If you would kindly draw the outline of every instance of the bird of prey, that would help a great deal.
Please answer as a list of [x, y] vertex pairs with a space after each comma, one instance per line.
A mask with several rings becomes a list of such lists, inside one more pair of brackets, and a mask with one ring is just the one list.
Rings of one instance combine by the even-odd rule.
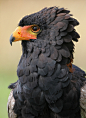
[[79, 34], [75, 31], [75, 26], [79, 25], [79, 22], [69, 13], [70, 11], [63, 8], [53, 7], [49, 7], [51, 8], [45, 8], [38, 12], [24, 17], [21, 19], [16, 29], [12, 34], [10, 38], [10, 43], [12, 46], [12, 42], [19, 41], [21, 41], [22, 49], [22, 55], [18, 65], [17, 71], [18, 81], [8, 86], [12, 90], [9, 96], [8, 101], [8, 117], [11, 118], [86, 118], [86, 85], [85, 72], [78, 67], [72, 64], [73, 60], [74, 46], [74, 41], [78, 42], [78, 38], [80, 38]]

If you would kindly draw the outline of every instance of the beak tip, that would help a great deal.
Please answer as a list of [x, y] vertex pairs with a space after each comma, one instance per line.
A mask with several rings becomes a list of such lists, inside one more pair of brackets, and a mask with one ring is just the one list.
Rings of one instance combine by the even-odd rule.
[[16, 39], [12, 36], [14, 35], [12, 33], [10, 37], [10, 43], [12, 47], [12, 42]]
[[12, 42], [10, 44], [12, 47]]

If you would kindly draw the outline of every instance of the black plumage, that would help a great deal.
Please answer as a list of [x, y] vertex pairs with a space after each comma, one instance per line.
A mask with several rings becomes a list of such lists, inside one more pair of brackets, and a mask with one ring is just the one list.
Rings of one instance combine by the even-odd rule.
[[[29, 15], [26, 16], [20, 20], [19, 25], [23, 27], [24, 26], [36, 24], [41, 28], [41, 32], [38, 35], [36, 40], [32, 41], [22, 41], [22, 55], [17, 70], [18, 79], [17, 84], [15, 83], [9, 86], [9, 88], [13, 89], [13, 96], [15, 100], [15, 104], [13, 109], [16, 115], [18, 116], [15, 118], [81, 118], [80, 111], [80, 102], [79, 104], [80, 96], [80, 90], [81, 88], [84, 84], [85, 79], [85, 75], [84, 71], [73, 65], [75, 69], [75, 70], [71, 67], [67, 66], [73, 59], [74, 45], [73, 40], [78, 42], [79, 34], [75, 31], [74, 27], [80, 23], [75, 19], [71, 17], [70, 11], [63, 8], [53, 7], [49, 7], [51, 8], [45, 8], [42, 10], [36, 13]], [[70, 70], [70, 67], [72, 71], [73, 69], [73, 74]]]

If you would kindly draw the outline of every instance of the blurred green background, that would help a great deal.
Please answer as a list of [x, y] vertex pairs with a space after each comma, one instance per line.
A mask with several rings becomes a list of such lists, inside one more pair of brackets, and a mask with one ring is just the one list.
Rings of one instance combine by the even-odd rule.
[[11, 34], [15, 29], [16, 28], [19, 21], [22, 17], [28, 14], [31, 14], [40, 10], [45, 7], [56, 6], [63, 7], [69, 9], [74, 16], [80, 23], [80, 25], [76, 27], [76, 28], [79, 33], [81, 37], [78, 43], [75, 43], [75, 51], [74, 55], [75, 59], [74, 58], [74, 63], [83, 69], [86, 70], [86, 39], [85, 41], [86, 35], [86, 29], [85, 31], [86, 25], [86, 0], [0, 0], [0, 118], [8, 118], [7, 113], [7, 101], [10, 90], [7, 88], [9, 84], [14, 82], [18, 79], [16, 73], [18, 63], [20, 59], [21, 53], [21, 43], [19, 42], [14, 42], [12, 47], [9, 42], [9, 38]]

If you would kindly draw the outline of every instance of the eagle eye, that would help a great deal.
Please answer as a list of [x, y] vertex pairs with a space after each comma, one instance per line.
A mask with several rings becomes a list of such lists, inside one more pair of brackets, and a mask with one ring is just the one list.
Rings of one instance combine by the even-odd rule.
[[40, 27], [37, 25], [32, 25], [31, 29], [33, 33], [34, 32], [39, 32], [40, 31]]

